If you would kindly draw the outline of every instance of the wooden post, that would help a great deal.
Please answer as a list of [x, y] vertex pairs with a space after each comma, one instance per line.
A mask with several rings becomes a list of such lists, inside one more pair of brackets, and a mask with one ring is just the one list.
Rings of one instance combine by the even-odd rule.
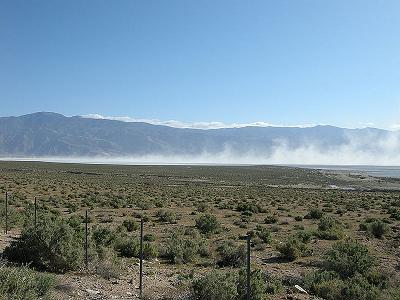
[[88, 269], [88, 212], [86, 209], [85, 218], [85, 265], [87, 271]]
[[141, 219], [140, 236], [140, 269], [139, 287], [140, 299], [142, 299], [143, 293], [143, 231], [144, 223], [143, 219]]
[[251, 283], [250, 279], [251, 277], [251, 273], [250, 262], [251, 264], [250, 257], [250, 253], [251, 249], [250, 245], [251, 239], [250, 234], [248, 234], [247, 239], [247, 286], [246, 299], [249, 300], [250, 300], [251, 290]]

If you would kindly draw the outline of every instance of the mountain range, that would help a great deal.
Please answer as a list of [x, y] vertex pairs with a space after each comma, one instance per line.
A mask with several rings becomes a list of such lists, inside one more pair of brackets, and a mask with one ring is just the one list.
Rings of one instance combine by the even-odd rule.
[[222, 152], [227, 150], [238, 155], [246, 153], [260, 153], [267, 155], [271, 154], [276, 147], [284, 145], [288, 149], [295, 149], [312, 146], [326, 151], [345, 146], [357, 140], [360, 147], [366, 147], [373, 151], [376, 147], [376, 142], [389, 136], [392, 132], [376, 128], [349, 129], [330, 126], [319, 126], [303, 128], [297, 127], [255, 127], [208, 129], [197, 129], [177, 128], [138, 122], [126, 122], [102, 119], [91, 119], [78, 116], [70, 117], [50, 112], [40, 112], [16, 117], [0, 117], [0, 156], [5, 157], [64, 157], [68, 156], [83, 157], [102, 156], [106, 157], [139, 156], [152, 154], [159, 155], [199, 155], [203, 153], [213, 154]]

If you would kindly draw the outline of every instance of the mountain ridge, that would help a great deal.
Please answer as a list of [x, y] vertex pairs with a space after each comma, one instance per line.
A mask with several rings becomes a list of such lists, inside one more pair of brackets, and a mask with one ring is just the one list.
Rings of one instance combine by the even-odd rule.
[[[139, 156], [152, 154], [163, 155], [198, 155], [202, 153], [220, 153], [227, 150], [239, 155], [250, 152], [268, 154], [272, 153], [278, 144], [284, 145], [290, 149], [295, 149], [312, 145], [326, 150], [345, 145], [353, 138], [372, 141], [389, 135], [390, 131], [374, 128], [350, 129], [327, 125], [318, 125], [311, 127], [283, 127], [268, 126], [264, 127], [252, 126], [233, 128], [204, 129], [186, 128], [179, 128], [142, 122], [126, 122], [117, 120], [99, 119], [94, 119], [77, 116], [68, 117], [58, 113], [50, 112], [38, 112], [20, 116], [0, 117], [0, 156], [32, 157], [51, 156]], [[369, 143], [365, 142], [365, 147], [370, 147]]]

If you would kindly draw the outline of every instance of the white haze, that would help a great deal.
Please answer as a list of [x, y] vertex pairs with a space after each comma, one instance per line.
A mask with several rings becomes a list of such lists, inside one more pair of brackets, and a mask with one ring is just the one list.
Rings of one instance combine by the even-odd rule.
[[84, 118], [106, 120], [110, 120], [126, 122], [142, 122], [155, 125], [159, 125], [172, 127], [177, 128], [203, 129], [207, 130], [208, 129], [236, 128], [240, 128], [252, 126], [253, 127], [293, 127], [304, 128], [316, 126], [315, 124], [287, 125], [278, 125], [263, 121], [258, 121], [247, 123], [231, 123], [229, 124], [218, 121], [206, 122], [184, 122], [176, 120], [168, 120], [164, 121], [156, 119], [134, 118], [126, 116], [105, 116], [98, 114], [88, 114], [80, 116], [80, 117]]
[[151, 164], [159, 165], [166, 164], [224, 164], [229, 165], [252, 164], [268, 164], [313, 165], [364, 165], [387, 166], [400, 166], [400, 132], [393, 132], [388, 134], [385, 138], [377, 138], [373, 135], [362, 138], [356, 137], [348, 137], [348, 143], [342, 146], [332, 147], [328, 149], [312, 144], [305, 145], [294, 149], [290, 148], [285, 141], [276, 141], [270, 154], [263, 153], [259, 151], [252, 150], [239, 154], [227, 145], [224, 150], [218, 153], [212, 153], [204, 152], [198, 155], [159, 155], [153, 154], [138, 156], [123, 156], [117, 157], [113, 156], [79, 157], [18, 157], [2, 158], [3, 160], [36, 161], [98, 164], [118, 164], [122, 165]]

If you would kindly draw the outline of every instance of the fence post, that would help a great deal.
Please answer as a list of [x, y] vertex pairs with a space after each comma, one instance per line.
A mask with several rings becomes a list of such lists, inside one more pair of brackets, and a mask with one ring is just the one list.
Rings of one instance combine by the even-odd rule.
[[247, 236], [247, 272], [247, 284], [246, 299], [249, 300], [250, 300], [251, 290], [251, 284], [250, 280], [251, 276], [250, 259], [250, 250], [251, 252], [250, 246], [251, 238], [249, 233]]
[[139, 273], [140, 271], [139, 285], [139, 289], [140, 299], [142, 299], [143, 293], [143, 231], [144, 223], [143, 219], [141, 219], [140, 236], [140, 268]]
[[6, 218], [5, 223], [5, 234], [9, 233], [8, 232], [8, 192], [6, 192], [5, 195], [5, 220]]
[[85, 262], [86, 272], [88, 269], [88, 212], [86, 209], [85, 218]]
[[37, 227], [37, 199], [35, 195], [34, 202], [34, 226], [36, 230]]

